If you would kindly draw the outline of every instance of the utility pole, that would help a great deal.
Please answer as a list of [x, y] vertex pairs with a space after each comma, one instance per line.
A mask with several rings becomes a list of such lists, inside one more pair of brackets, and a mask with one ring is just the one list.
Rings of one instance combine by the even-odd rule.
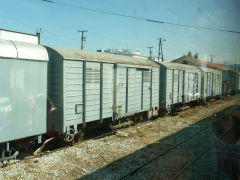
[[82, 33], [81, 40], [81, 50], [82, 50], [84, 46], [83, 43], [85, 40], [86, 42], [86, 37], [84, 37], [84, 33], [89, 31], [86, 30], [79, 30], [77, 31]]
[[161, 49], [162, 48], [160, 48], [162, 43], [161, 40], [161, 38], [159, 38], [159, 43], [158, 56], [158, 63], [160, 59], [160, 57], [161, 51], [160, 53]]
[[159, 45], [158, 58], [158, 63], [160, 59], [160, 55], [161, 55], [162, 63], [163, 61], [163, 56], [162, 43], [164, 41], [165, 41], [167, 40], [163, 38], [159, 38]]
[[36, 35], [38, 38], [38, 44], [40, 44], [40, 36], [42, 31], [40, 27], [39, 29], [37, 29]]
[[211, 62], [213, 62], [213, 57], [217, 57], [211, 54], [210, 56], [211, 58]]
[[154, 47], [153, 46], [149, 47], [146, 48], [149, 48], [150, 57], [149, 58], [151, 61], [152, 57], [152, 50], [150, 50]]

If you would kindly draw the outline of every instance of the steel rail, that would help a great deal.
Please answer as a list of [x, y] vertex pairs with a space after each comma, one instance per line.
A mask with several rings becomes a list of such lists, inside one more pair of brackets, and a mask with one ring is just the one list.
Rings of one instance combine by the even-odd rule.
[[160, 157], [163, 156], [169, 152], [175, 149], [179, 146], [183, 144], [191, 139], [202, 132], [204, 132], [204, 130], [206, 130], [218, 121], [219, 120], [216, 120], [209, 125], [205, 127], [204, 126], [201, 128], [204, 128], [194, 133], [190, 136], [186, 138], [182, 141], [176, 144], [165, 151], [161, 153], [152, 159], [144, 163], [140, 166], [129, 172], [123, 176], [118, 179], [120, 180], [124, 179], [128, 176], [130, 176], [134, 174], [139, 170], [149, 164], [156, 160]]
[[[218, 140], [215, 140], [212, 144], [208, 145], [205, 149], [198, 154], [197, 157], [192, 160], [185, 166], [179, 171], [178, 172], [178, 173], [174, 175], [171, 179], [172, 180], [176, 179], [178, 177], [183, 173], [184, 173], [184, 171], [191, 167], [192, 164], [198, 160], [207, 152], [216, 144]], [[231, 129], [226, 132], [220, 135], [219, 138], [223, 137], [227, 134], [228, 134]]]

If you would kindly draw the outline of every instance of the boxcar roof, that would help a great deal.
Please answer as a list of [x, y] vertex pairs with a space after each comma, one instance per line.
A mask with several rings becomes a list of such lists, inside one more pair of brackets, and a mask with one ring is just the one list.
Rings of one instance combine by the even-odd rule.
[[44, 61], [48, 61], [48, 54], [45, 48], [45, 47], [42, 46], [38, 44], [34, 44], [21, 42], [12, 41], [8, 40], [4, 40], [0, 39], [0, 57], [11, 58], [20, 59], [31, 60]]
[[191, 65], [180, 64], [178, 63], [168, 62], [164, 61], [166, 62], [159, 62], [160, 64], [164, 66], [168, 69], [178, 69], [193, 70], [200, 71], [200, 69], [196, 67]]
[[200, 69], [206, 72], [212, 72], [217, 74], [221, 74], [223, 70], [210, 68], [206, 67], [197, 67]]
[[66, 60], [80, 60], [104, 62], [111, 63], [124, 64], [128, 64], [142, 66], [152, 66], [159, 67], [159, 65], [147, 59], [131, 57], [129, 56], [117, 55], [99, 52], [92, 52], [84, 50], [73, 49], [67, 48], [57, 47], [53, 47], [47, 46], [47, 47], [52, 49], [58, 53]]

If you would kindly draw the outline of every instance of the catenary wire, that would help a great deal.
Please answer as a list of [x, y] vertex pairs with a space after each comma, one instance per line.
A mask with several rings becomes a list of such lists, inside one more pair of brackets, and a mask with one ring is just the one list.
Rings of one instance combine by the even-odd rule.
[[240, 32], [240, 31], [239, 31], [224, 29], [217, 28], [207, 27], [192, 25], [183, 24], [170, 22], [157, 20], [144, 18], [140, 17], [127, 15], [119, 13], [115, 13], [115, 12], [101, 10], [97, 9], [89, 8], [81, 6], [68, 3], [53, 1], [55, 0], [40, 0], [42, 1], [50, 3], [57, 4], [70, 7], [77, 8], [84, 10], [90, 11], [103, 14], [112, 15], [127, 18], [138, 20], [155, 23], [171, 25], [185, 27], [199, 29], [205, 30], [218, 31], [230, 33], [235, 33], [239, 34]]

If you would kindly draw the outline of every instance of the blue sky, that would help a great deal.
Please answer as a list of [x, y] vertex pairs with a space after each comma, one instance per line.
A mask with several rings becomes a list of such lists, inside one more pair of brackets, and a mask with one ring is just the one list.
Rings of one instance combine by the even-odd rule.
[[[237, 58], [240, 63], [240, 34], [236, 34], [175, 26], [163, 24], [158, 24], [120, 17], [97, 13], [76, 8], [49, 3], [38, 0], [0, 0], [0, 28], [30, 33], [35, 33], [37, 27], [42, 27], [41, 44], [77, 48], [81, 48], [81, 34], [76, 31], [81, 30], [89, 30], [86, 34], [87, 40], [85, 46], [87, 50], [94, 51], [98, 49], [121, 48], [140, 49], [143, 55], [149, 55], [147, 46], [154, 46], [153, 50], [153, 54], [157, 56], [158, 42], [157, 38], [162, 37], [168, 39], [163, 45], [164, 57], [168, 60], [172, 60], [185, 54], [190, 50], [194, 53], [198, 52], [200, 58], [210, 60], [210, 54], [215, 54], [214, 61], [221, 63], [234, 63]], [[62, 0], [54, 0], [58, 2], [64, 2], [89, 8], [96, 9], [157, 20], [184, 24], [240, 31], [240, 0], [234, 0], [147, 0], [70, 0], [66, 1]]]

